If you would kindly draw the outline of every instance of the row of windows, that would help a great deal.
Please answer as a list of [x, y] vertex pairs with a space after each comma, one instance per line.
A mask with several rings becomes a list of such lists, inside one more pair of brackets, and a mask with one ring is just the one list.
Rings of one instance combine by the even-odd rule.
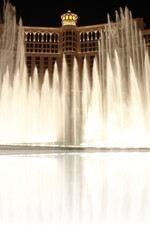
[[[45, 66], [49, 65], [51, 66], [52, 64], [53, 66], [56, 61], [57, 61], [57, 57], [42, 57], [36, 56], [38, 57], [27, 56], [26, 59], [27, 65], [29, 66], [33, 65], [32, 66], [36, 65], [37, 67], [41, 66], [41, 67], [45, 65]], [[66, 62], [69, 64], [73, 63], [73, 60], [74, 56], [68, 55], [66, 55]], [[93, 61], [95, 56], [93, 55], [92, 55], [88, 57], [89, 59], [90, 64], [93, 64]], [[82, 64], [84, 60], [84, 57], [80, 58], [82, 59]]]
[[58, 53], [58, 44], [37, 44], [37, 43], [35, 44], [31, 43], [27, 43], [26, 46], [26, 51], [29, 52], [41, 52], [54, 53]]
[[93, 52], [98, 51], [98, 46], [96, 42], [92, 42], [94, 43], [85, 43], [81, 44], [81, 52]]
[[[26, 45], [26, 51], [29, 52], [37, 52], [41, 53], [39, 52], [46, 53], [58, 53], [58, 46], [59, 48], [58, 44], [40, 44], [42, 43], [38, 44], [28, 43]], [[81, 52], [86, 52], [97, 51], [97, 43], [95, 42], [91, 43], [85, 42], [87, 43], [82, 43], [81, 46]], [[75, 42], [67, 42], [63, 43], [63, 51], [71, 50], [76, 51], [77, 49], [77, 43]]]
[[[55, 34], [45, 33], [25, 33], [25, 41], [30, 42], [54, 42], [58, 43], [59, 39], [59, 35], [54, 33]], [[101, 33], [101, 31], [91, 31], [93, 32], [89, 32], [81, 33], [80, 36], [80, 40], [81, 42], [88, 41], [94, 41], [100, 39]], [[65, 31], [67, 32], [63, 32], [63, 41], [68, 40], [75, 40], [76, 34], [74, 31]]]
[[64, 38], [63, 36], [63, 42], [66, 41], [76, 41], [76, 38], [74, 36], [70, 36], [70, 37], [65, 36]]
[[55, 42], [57, 43], [59, 39], [59, 35], [55, 33], [49, 34], [51, 33], [41, 33], [38, 32], [34, 33], [25, 33], [25, 41], [30, 42]]
[[[59, 34], [55, 33], [49, 34], [51, 33], [45, 33], [35, 32], [31, 33], [33, 32], [29, 33], [31, 32], [25, 32], [25, 41], [30, 42], [53, 42], [55, 43], [56, 41], [56, 44], [59, 40]], [[63, 40], [71, 40], [73, 39], [74, 41], [76, 34], [74, 31], [66, 31], [64, 32], [63, 33]]]
[[72, 47], [67, 47], [63, 48], [63, 51], [76, 51], [76, 48]]
[[38, 72], [42, 72], [43, 70], [43, 72], [47, 69], [49, 69], [49, 71], [52, 71], [54, 67], [54, 65], [57, 59], [55, 58], [57, 57], [48, 58], [50, 57], [35, 57], [27, 56], [26, 59], [27, 67], [29, 75], [30, 74], [33, 72], [35, 67], [37, 68]]
[[[25, 41], [30, 42], [52, 42], [57, 43], [59, 40], [59, 35], [55, 33], [52, 34], [48, 33], [40, 33], [36, 32], [38, 33], [25, 33]], [[91, 31], [93, 32], [89, 32], [81, 33], [80, 36], [80, 41], [92, 41], [100, 39], [101, 33], [101, 31]], [[68, 40], [75, 40], [76, 34], [74, 31], [66, 31], [64, 32], [63, 33], [63, 41]]]
[[94, 31], [90, 32], [85, 32], [80, 34], [80, 40], [81, 42], [92, 41], [99, 40], [101, 36], [101, 32], [103, 31]]
[[[95, 39], [100, 38], [100, 32], [94, 33], [96, 32], [93, 32], [89, 33], [82, 33], [81, 36], [84, 37], [84, 41], [82, 42], [80, 42], [80, 44], [77, 49], [77, 42], [75, 42], [75, 38], [74, 36], [65, 36], [63, 40], [65, 40], [61, 45], [58, 43], [44, 43], [26, 42], [26, 50], [27, 52], [40, 53], [48, 53], [53, 54], [53, 53], [57, 54], [58, 52], [65, 51], [74, 51], [74, 52], [78, 50], [78, 51], [83, 53], [90, 52], [94, 52], [98, 51], [98, 42], [96, 41], [89, 41], [89, 38], [93, 37], [92, 38], [92, 39], [97, 38]], [[144, 37], [147, 45], [150, 45], [150, 34], [145, 34], [143, 35]], [[72, 35], [72, 32], [66, 31], [66, 33], [64, 34], [70, 35], [70, 34]], [[105, 34], [106, 36], [106, 31]], [[109, 38], [108, 36], [107, 38]], [[75, 35], [75, 32], [74, 33]]]
[[[36, 32], [38, 33], [25, 33], [25, 42], [47, 42], [58, 43], [59, 41], [59, 35], [56, 33], [51, 34], [49, 33], [40, 33]], [[82, 42], [91, 41], [95, 41], [100, 39], [102, 34], [102, 31], [90, 31], [92, 32], [88, 32], [80, 33], [80, 41]], [[75, 42], [76, 36], [76, 35], [74, 31], [65, 31], [67, 32], [63, 32], [63, 41], [74, 40]], [[145, 39], [150, 39], [146, 36], [149, 36], [149, 34], [143, 35], [147, 38]], [[104, 31], [103, 34], [105, 33]]]
[[66, 46], [75, 46], [76, 48], [77, 44], [74, 42], [65, 42], [67, 43], [63, 43], [63, 47]]
[[64, 31], [63, 34], [63, 36], [75, 36], [76, 34], [76, 32], [74, 31]]
[[36, 62], [36, 63], [41, 61], [42, 62], [46, 62], [47, 63], [52, 61], [56, 61], [56, 57], [38, 57], [40, 56], [36, 57], [28, 56], [27, 55], [26, 60], [28, 63], [32, 63], [33, 61]]

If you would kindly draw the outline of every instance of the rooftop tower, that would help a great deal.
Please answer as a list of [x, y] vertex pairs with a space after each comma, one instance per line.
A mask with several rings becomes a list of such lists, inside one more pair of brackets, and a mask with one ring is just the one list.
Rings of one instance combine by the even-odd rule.
[[61, 15], [62, 25], [62, 26], [71, 25], [76, 26], [78, 17], [75, 13], [73, 13], [69, 10], [68, 9], [67, 13]]

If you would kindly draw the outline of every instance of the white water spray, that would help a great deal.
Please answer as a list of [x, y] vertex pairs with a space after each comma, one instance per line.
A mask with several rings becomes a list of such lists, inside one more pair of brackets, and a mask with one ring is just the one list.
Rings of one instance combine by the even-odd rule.
[[[150, 95], [149, 91], [150, 89], [150, 62], [148, 52], [145, 45], [145, 42], [140, 31], [133, 20], [130, 12], [127, 8], [116, 14], [116, 23], [110, 23], [108, 18], [108, 23], [105, 30], [101, 32], [101, 37], [99, 41], [99, 56], [94, 60], [92, 78], [89, 75], [87, 63], [85, 58], [82, 74], [82, 79], [79, 78], [77, 62], [74, 59], [74, 64], [72, 76], [72, 82], [69, 83], [69, 79], [64, 59], [63, 61], [62, 75], [58, 71], [56, 64], [54, 68], [53, 79], [49, 80], [49, 74], [46, 70], [41, 88], [40, 85], [36, 68], [33, 77], [29, 79], [26, 68], [24, 50], [24, 33], [22, 25], [16, 26], [15, 15], [15, 8], [7, 4], [4, 16], [5, 20], [3, 34], [1, 35], [0, 52], [0, 75], [1, 79], [0, 90], [0, 144], [30, 144], [36, 143], [40, 144], [71, 145], [77, 146], [82, 145], [88, 145], [102, 147], [115, 146], [136, 147], [150, 146], [150, 107], [149, 103]], [[16, 44], [16, 57], [13, 50]]]

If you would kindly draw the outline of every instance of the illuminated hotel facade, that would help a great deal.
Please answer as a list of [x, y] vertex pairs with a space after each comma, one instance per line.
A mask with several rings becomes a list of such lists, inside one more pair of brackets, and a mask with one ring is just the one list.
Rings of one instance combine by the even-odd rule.
[[[25, 38], [25, 50], [27, 66], [29, 74], [33, 74], [35, 66], [38, 70], [41, 79], [46, 69], [48, 69], [50, 75], [53, 71], [55, 62], [57, 62], [59, 67], [62, 63], [63, 57], [64, 55], [68, 66], [68, 71], [71, 71], [73, 64], [73, 60], [76, 56], [80, 71], [82, 68], [83, 62], [85, 55], [88, 62], [89, 68], [89, 72], [92, 68], [93, 62], [94, 57], [98, 55], [98, 41], [101, 37], [102, 33], [105, 35], [106, 29], [109, 24], [103, 24], [84, 26], [77, 26], [77, 22], [78, 16], [70, 11], [61, 15], [61, 22], [62, 26], [57, 28], [58, 27], [28, 27], [24, 26]], [[150, 29], [144, 29], [144, 23], [143, 18], [136, 18], [137, 27], [141, 29], [143, 35], [146, 41], [146, 45], [150, 48]]]

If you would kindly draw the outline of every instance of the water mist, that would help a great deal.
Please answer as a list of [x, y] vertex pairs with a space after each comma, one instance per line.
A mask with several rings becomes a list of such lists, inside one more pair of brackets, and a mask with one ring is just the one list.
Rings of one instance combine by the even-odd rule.
[[[98, 42], [99, 46], [99, 54], [94, 60], [93, 66], [92, 79], [89, 75], [87, 63], [85, 57], [81, 79], [78, 73], [78, 65], [75, 58], [71, 83], [69, 80], [65, 58], [63, 62], [62, 74], [59, 74], [57, 64], [55, 65], [52, 79], [49, 79], [48, 71], [45, 72], [42, 85], [41, 87], [36, 67], [32, 77], [29, 78], [26, 67], [24, 49], [24, 34], [23, 27], [20, 19], [20, 25], [16, 26], [15, 8], [11, 7], [7, 4], [4, 16], [4, 30], [1, 36], [1, 41], [0, 45], [1, 52], [0, 63], [1, 67], [0, 72], [1, 81], [0, 88], [0, 143], [5, 144], [17, 144], [28, 143], [64, 145], [108, 147], [113, 146], [137, 147], [149, 146], [150, 134], [150, 100], [150, 64], [148, 52], [141, 32], [137, 27], [136, 21], [133, 20], [131, 13], [127, 8], [116, 13], [116, 23], [111, 23], [108, 17], [108, 23], [104, 31], [102, 31]], [[16, 53], [13, 51], [15, 45]]]

